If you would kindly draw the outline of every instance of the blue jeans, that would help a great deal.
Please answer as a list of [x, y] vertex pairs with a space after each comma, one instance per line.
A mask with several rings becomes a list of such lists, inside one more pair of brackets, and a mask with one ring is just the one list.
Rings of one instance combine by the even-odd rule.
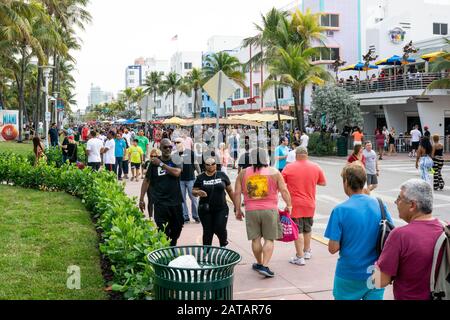
[[355, 280], [343, 279], [336, 276], [335, 275], [333, 293], [335, 300], [383, 300], [384, 296], [385, 289], [370, 289], [367, 284], [367, 280]]
[[183, 199], [183, 215], [186, 220], [189, 219], [189, 213], [186, 201], [186, 190], [191, 201], [192, 214], [192, 218], [194, 219], [198, 219], [198, 198], [194, 197], [192, 193], [195, 180], [190, 180], [192, 181], [180, 181], [180, 185]]

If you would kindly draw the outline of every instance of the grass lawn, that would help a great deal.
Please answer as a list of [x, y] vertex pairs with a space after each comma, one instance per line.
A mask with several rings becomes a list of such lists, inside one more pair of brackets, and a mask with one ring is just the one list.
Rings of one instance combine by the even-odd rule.
[[23, 143], [11, 142], [0, 142], [0, 152], [13, 152], [17, 154], [26, 155], [30, 154], [28, 153], [33, 153], [33, 143], [30, 141], [28, 141]]
[[[92, 300], [107, 299], [107, 295], [103, 290], [105, 286], [101, 271], [97, 235], [89, 214], [79, 199], [64, 193], [51, 193], [0, 185], [0, 262], [0, 299], [67, 300]], [[81, 279], [81, 290], [69, 290], [66, 285], [68, 277], [67, 268], [74, 265], [80, 267]], [[1, 151], [4, 144], [0, 144]]]

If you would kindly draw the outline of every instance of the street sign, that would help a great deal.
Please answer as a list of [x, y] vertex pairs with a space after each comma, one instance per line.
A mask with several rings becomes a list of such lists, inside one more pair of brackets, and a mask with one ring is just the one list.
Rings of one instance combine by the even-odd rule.
[[51, 120], [51, 112], [46, 112], [45, 115], [45, 120], [46, 122], [50, 122]]
[[[203, 88], [208, 94], [211, 98], [217, 104], [222, 103], [228, 99], [238, 88], [234, 81], [230, 80], [223, 72], [224, 71], [219, 71], [216, 75], [209, 80], [203, 87]], [[221, 76], [221, 87], [219, 90], [219, 82]], [[220, 97], [218, 96], [220, 91]]]

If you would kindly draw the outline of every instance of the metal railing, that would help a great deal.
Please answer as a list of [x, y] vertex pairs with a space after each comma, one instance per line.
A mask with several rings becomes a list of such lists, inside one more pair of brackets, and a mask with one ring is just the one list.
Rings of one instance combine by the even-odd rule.
[[379, 92], [399, 91], [408, 90], [425, 90], [433, 81], [448, 78], [450, 73], [443, 72], [441, 73], [417, 73], [405, 74], [387, 77], [370, 79], [371, 80], [362, 80], [342, 83], [338, 83], [338, 86], [342, 87], [349, 92], [355, 94], [359, 94]]
[[[412, 150], [411, 137], [396, 137], [395, 140], [395, 149], [397, 153], [408, 153]], [[450, 153], [450, 135], [444, 137], [442, 136], [440, 137], [440, 141], [444, 146], [444, 153]], [[374, 149], [376, 152], [377, 148], [375, 136], [364, 136], [364, 142], [371, 141]], [[354, 142], [352, 137], [349, 137], [348, 142], [348, 149], [353, 151], [354, 146]], [[389, 145], [385, 145], [384, 151], [389, 151]]]

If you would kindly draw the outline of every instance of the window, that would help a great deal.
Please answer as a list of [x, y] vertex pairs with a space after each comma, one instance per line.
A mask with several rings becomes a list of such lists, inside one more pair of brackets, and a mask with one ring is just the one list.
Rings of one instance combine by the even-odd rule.
[[192, 103], [188, 103], [188, 111], [190, 114], [193, 110], [192, 109]]
[[184, 65], [184, 69], [187, 70], [191, 70], [193, 67], [192, 63], [188, 62], [185, 62]]
[[280, 87], [278, 89], [278, 99], [284, 99], [284, 88]]
[[339, 26], [339, 15], [337, 14], [323, 14], [321, 17], [321, 26], [325, 27], [329, 27], [338, 28]]
[[250, 96], [250, 90], [249, 88], [245, 88], [244, 90], [243, 97], [245, 98], [249, 98]]
[[340, 50], [339, 48], [329, 48], [321, 47], [319, 51], [314, 57], [313, 55], [312, 61], [334, 61], [339, 58]]
[[254, 84], [254, 96], [260, 96], [260, 85], [258, 84]]
[[448, 33], [448, 24], [440, 23], [433, 23], [433, 34], [436, 35], [447, 35]]
[[234, 94], [234, 99], [240, 99], [241, 97], [241, 90], [239, 89], [237, 89]]
[[135, 82], [134, 79], [129, 79], [129, 83], [132, 84], [136, 83]]

